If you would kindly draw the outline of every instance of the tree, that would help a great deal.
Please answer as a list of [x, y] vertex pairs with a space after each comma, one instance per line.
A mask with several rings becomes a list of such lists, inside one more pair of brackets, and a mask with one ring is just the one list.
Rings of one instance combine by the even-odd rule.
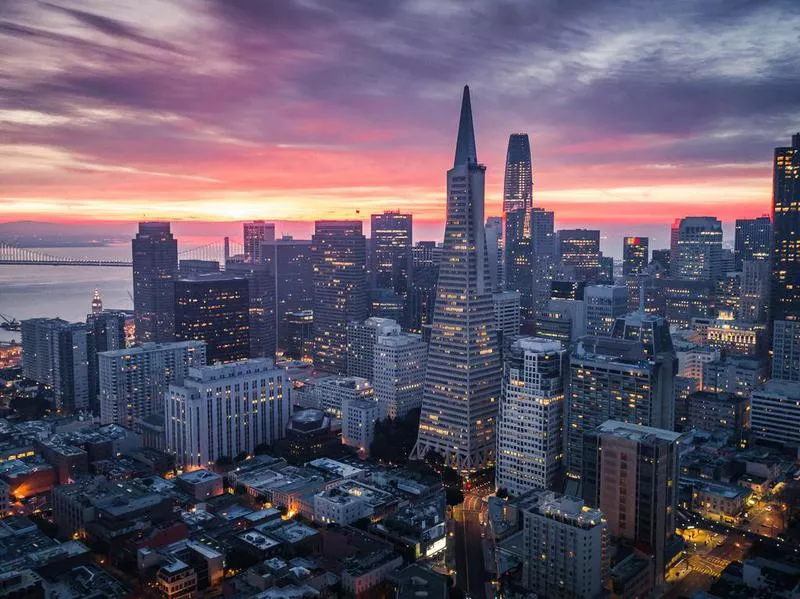
[[405, 417], [392, 420], [388, 418], [376, 422], [373, 442], [370, 448], [370, 455], [377, 460], [394, 465], [403, 465], [408, 462], [408, 458], [416, 442], [418, 430], [420, 409], [416, 409], [408, 413]]

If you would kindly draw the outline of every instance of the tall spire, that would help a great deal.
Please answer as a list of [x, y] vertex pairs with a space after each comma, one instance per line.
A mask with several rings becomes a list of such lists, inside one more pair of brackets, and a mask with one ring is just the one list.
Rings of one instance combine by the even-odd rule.
[[456, 166], [463, 164], [477, 164], [477, 157], [469, 89], [469, 87], [465, 85], [463, 93], [457, 141], [454, 164]]

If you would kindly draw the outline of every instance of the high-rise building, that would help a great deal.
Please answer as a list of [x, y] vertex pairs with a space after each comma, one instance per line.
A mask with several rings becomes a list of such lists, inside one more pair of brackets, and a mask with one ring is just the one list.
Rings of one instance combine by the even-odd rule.
[[722, 239], [723, 235], [721, 222], [715, 217], [686, 217], [677, 221], [677, 238], [674, 246], [671, 250], [671, 265], [670, 270], [672, 278], [692, 281], [709, 280], [714, 281], [720, 279], [723, 273], [722, 256]]
[[577, 281], [594, 282], [598, 280], [600, 265], [600, 230], [575, 229], [573, 230], [559, 230], [557, 234], [559, 252], [560, 268], [567, 279]]
[[502, 217], [488, 217], [485, 224], [487, 251], [491, 280], [492, 289], [499, 291], [504, 287], [504, 254], [503, 221]]
[[249, 285], [247, 278], [225, 273], [209, 273], [181, 278], [175, 281], [175, 336], [177, 340], [201, 340], [206, 342], [206, 357], [209, 364], [216, 362], [230, 362], [248, 358], [250, 350], [249, 313], [250, 312]]
[[379, 289], [390, 289], [399, 295], [405, 297], [408, 292], [411, 275], [412, 263], [412, 214], [402, 214], [398, 211], [385, 211], [383, 214], [371, 214], [371, 235], [370, 239], [371, 253], [372, 287]]
[[506, 161], [504, 181], [503, 212], [506, 213], [521, 210], [527, 211], [531, 209], [532, 205], [533, 175], [532, 168], [531, 149], [528, 135], [524, 133], [514, 133], [509, 136]]
[[531, 152], [528, 135], [521, 133], [510, 134], [507, 150], [504, 184], [503, 211], [505, 226], [504, 236], [505, 252], [506, 289], [521, 292], [521, 304], [525, 313], [525, 319], [529, 318], [528, 312], [531, 308], [532, 287], [531, 250], [532, 233], [531, 226], [532, 191], [533, 187]]
[[544, 309], [550, 297], [549, 292], [551, 283], [554, 278], [556, 262], [556, 249], [554, 225], [554, 212], [545, 210], [541, 208], [533, 208], [530, 213], [532, 272], [532, 305], [530, 317], [524, 317], [524, 325], [527, 332], [531, 327], [525, 325], [532, 323], [538, 312]]
[[713, 281], [705, 280], [663, 279], [660, 283], [661, 294], [664, 304], [663, 313], [669, 323], [679, 329], [688, 329], [694, 318], [707, 318], [711, 316], [715, 285]]
[[538, 313], [535, 322], [535, 328], [537, 336], [562, 342], [566, 345], [576, 342], [580, 337], [586, 334], [586, 327], [585, 318], [586, 312], [583, 299], [550, 299], [545, 308]]
[[265, 242], [262, 247], [262, 259], [268, 266], [273, 275], [276, 301], [277, 345], [280, 349], [286, 349], [289, 342], [287, 313], [313, 309], [313, 272], [310, 240], [298, 240], [285, 236], [272, 242]]
[[313, 347], [313, 324], [314, 316], [312, 310], [301, 310], [286, 313], [288, 336], [288, 343], [285, 354], [288, 358], [299, 360], [310, 358]]
[[102, 299], [99, 288], [95, 288], [92, 299], [91, 304], [91, 314], [99, 314], [103, 312], [103, 304]]
[[800, 382], [800, 321], [777, 320], [774, 327], [773, 344], [772, 378], [789, 381]]
[[[276, 331], [278, 327], [277, 319], [276, 286], [274, 267], [271, 263], [250, 263], [232, 260], [227, 263], [225, 273], [232, 276], [242, 277], [246, 279], [248, 284], [248, 301], [249, 357], [254, 358], [265, 357], [274, 359], [277, 347]], [[261, 245], [260, 248], [269, 248], [269, 245]]]
[[[771, 264], [772, 268], [770, 298], [769, 331], [773, 336], [777, 336], [776, 330], [781, 326], [781, 336], [785, 339], [785, 332], [795, 329], [778, 325], [779, 321], [800, 321], [800, 244], [800, 133], [792, 135], [792, 146], [775, 148], [773, 180], [773, 207], [772, 212], [773, 234]], [[783, 371], [786, 365], [777, 365], [778, 371]]]
[[86, 324], [80, 323], [69, 323], [61, 319], [35, 318], [23, 321], [21, 326], [23, 354], [22, 359], [25, 376], [52, 389], [56, 407], [68, 413], [91, 409], [90, 393], [88, 341]]
[[243, 236], [244, 254], [245, 262], [249, 264], [259, 264], [263, 262], [262, 246], [266, 242], [274, 242], [275, 238], [275, 224], [266, 222], [262, 220], [257, 220], [243, 223]]
[[494, 464], [495, 422], [500, 391], [501, 365], [493, 312], [492, 294], [484, 229], [484, 205], [485, 167], [477, 161], [469, 88], [464, 87], [454, 165], [447, 173], [447, 219], [430, 343], [419, 434], [412, 456], [422, 460], [430, 450], [440, 454], [446, 463], [462, 473], [477, 471]]
[[756, 357], [726, 356], [705, 362], [702, 366], [702, 390], [718, 393], [726, 393], [741, 397], [749, 397], [754, 389], [759, 388], [768, 378], [768, 364], [764, 358]]
[[[631, 334], [638, 327], [628, 326], [631, 336], [624, 338], [584, 337], [570, 357], [570, 381], [566, 412], [566, 467], [569, 477], [581, 477], [583, 466], [583, 434], [608, 420], [614, 420], [672, 430], [674, 414], [674, 374], [678, 364], [670, 342], [665, 348], [656, 347], [656, 353], [648, 355], [645, 344]], [[656, 343], [660, 337], [656, 332]]]
[[666, 275], [670, 275], [671, 261], [671, 249], [654, 249], [652, 252], [652, 257], [651, 262], [658, 262], [663, 268]]
[[563, 430], [564, 374], [567, 367], [566, 352], [561, 342], [533, 337], [522, 337], [514, 342], [505, 354], [503, 380], [497, 427], [497, 450], [496, 483], [498, 488], [504, 488], [514, 497], [538, 488], [554, 489], [562, 472], [563, 450]]
[[496, 329], [501, 332], [503, 339], [508, 339], [520, 333], [520, 294], [515, 291], [505, 291], [493, 294], [493, 305]]
[[271, 359], [260, 358], [196, 368], [191, 368], [181, 384], [171, 383], [165, 399], [166, 451], [175, 456], [177, 465], [183, 468], [210, 467], [223, 456], [232, 459], [243, 453], [252, 454], [259, 444], [271, 445], [284, 437], [290, 416], [289, 378], [283, 369], [275, 367]]
[[627, 288], [623, 286], [609, 285], [595, 285], [584, 288], [584, 304], [586, 312], [585, 323], [586, 334], [603, 336], [609, 334], [617, 318], [627, 313], [628, 303]]
[[623, 275], [628, 276], [641, 274], [647, 266], [649, 262], [649, 237], [624, 237], [623, 246]]
[[174, 278], [178, 269], [177, 240], [171, 235], [169, 222], [141, 222], [136, 236], [132, 241], [133, 285], [133, 296], [136, 338], [140, 342], [166, 342], [174, 340]]
[[548, 599], [591, 599], [602, 595], [609, 573], [608, 544], [608, 524], [602, 512], [588, 507], [578, 498], [559, 495], [550, 491], [536, 490], [511, 501], [518, 512], [522, 527], [522, 587]]
[[379, 337], [390, 335], [399, 335], [402, 329], [395, 320], [377, 317], [371, 317], [361, 322], [350, 322], [347, 326], [346, 346], [347, 356], [347, 375], [361, 377], [372, 381], [375, 356], [375, 346]]
[[678, 442], [681, 434], [662, 429], [610, 420], [584, 434], [584, 472], [582, 480], [583, 499], [586, 503], [602, 511], [608, 522], [610, 536], [629, 540], [640, 550], [651, 555], [654, 561], [656, 580], [663, 581], [666, 565], [672, 557], [667, 549], [675, 536], [675, 514], [677, 506], [678, 468]]
[[362, 321], [367, 317], [366, 240], [362, 232], [361, 221], [316, 221], [312, 244], [314, 332], [315, 336], [314, 359], [315, 368], [325, 372], [345, 373], [347, 353], [347, 323], [355, 321]]
[[761, 440], [789, 446], [796, 449], [800, 448], [800, 383], [774, 379], [768, 381], [761, 387], [753, 391], [751, 398], [751, 432], [754, 437]]
[[740, 320], [744, 322], [755, 323], [766, 322], [768, 314], [770, 279], [770, 264], [768, 260], [752, 260], [748, 259], [743, 261], [741, 271], [738, 308], [737, 312]]
[[163, 414], [165, 394], [170, 384], [182, 384], [191, 367], [200, 367], [206, 364], [206, 344], [201, 341], [184, 341], [160, 344], [148, 343], [135, 347], [99, 353], [100, 389], [100, 418], [102, 424], [117, 424], [138, 430], [140, 420], [152, 414]]
[[374, 389], [370, 381], [361, 377], [332, 375], [327, 375], [321, 377], [313, 378], [306, 382], [305, 385], [292, 390], [293, 404], [306, 408], [313, 408], [323, 410], [336, 418], [342, 419], [343, 402], [350, 399], [365, 399], [374, 401]]
[[769, 262], [772, 240], [772, 223], [768, 214], [754, 219], [737, 219], [735, 225], [735, 243], [734, 248], [735, 270], [742, 271], [744, 261], [758, 261]]
[[100, 409], [99, 400], [99, 362], [98, 353], [125, 348], [125, 322], [127, 317], [126, 313], [107, 311], [89, 314], [86, 321], [87, 335], [87, 348], [89, 383], [89, 400], [90, 408], [93, 413], [98, 414]]
[[427, 357], [427, 345], [422, 339], [420, 335], [408, 333], [378, 335], [374, 347], [374, 356], [373, 379], [376, 399], [380, 405], [382, 417], [403, 418], [412, 410], [420, 408], [422, 403]]

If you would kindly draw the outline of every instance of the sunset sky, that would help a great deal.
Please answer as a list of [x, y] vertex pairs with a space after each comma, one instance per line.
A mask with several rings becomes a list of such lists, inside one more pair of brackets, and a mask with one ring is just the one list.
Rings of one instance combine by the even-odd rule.
[[555, 210], [560, 226], [665, 222], [685, 214], [712, 214], [727, 220], [769, 212], [772, 147], [786, 144], [800, 123], [800, 15], [796, 2], [723, 0], [650, 2], [560, 1], [338, 0], [1, 0], [0, 5], [0, 220], [137, 220], [143, 217], [209, 221], [259, 218], [285, 220], [350, 217], [392, 207], [412, 211], [418, 221], [440, 221], [444, 214], [444, 171], [451, 165], [462, 85], [471, 86], [479, 158], [488, 168], [487, 213], [499, 214], [506, 141], [510, 132], [530, 133], [534, 160], [534, 204]]

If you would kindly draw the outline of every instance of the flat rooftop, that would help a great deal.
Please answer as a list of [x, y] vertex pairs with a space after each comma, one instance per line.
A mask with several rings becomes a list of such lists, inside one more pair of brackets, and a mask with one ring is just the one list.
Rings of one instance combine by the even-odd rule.
[[683, 434], [658, 428], [612, 420], [607, 420], [599, 426], [597, 430], [609, 434], [637, 441], [644, 440], [649, 437], [653, 437], [670, 442], [677, 442]]

